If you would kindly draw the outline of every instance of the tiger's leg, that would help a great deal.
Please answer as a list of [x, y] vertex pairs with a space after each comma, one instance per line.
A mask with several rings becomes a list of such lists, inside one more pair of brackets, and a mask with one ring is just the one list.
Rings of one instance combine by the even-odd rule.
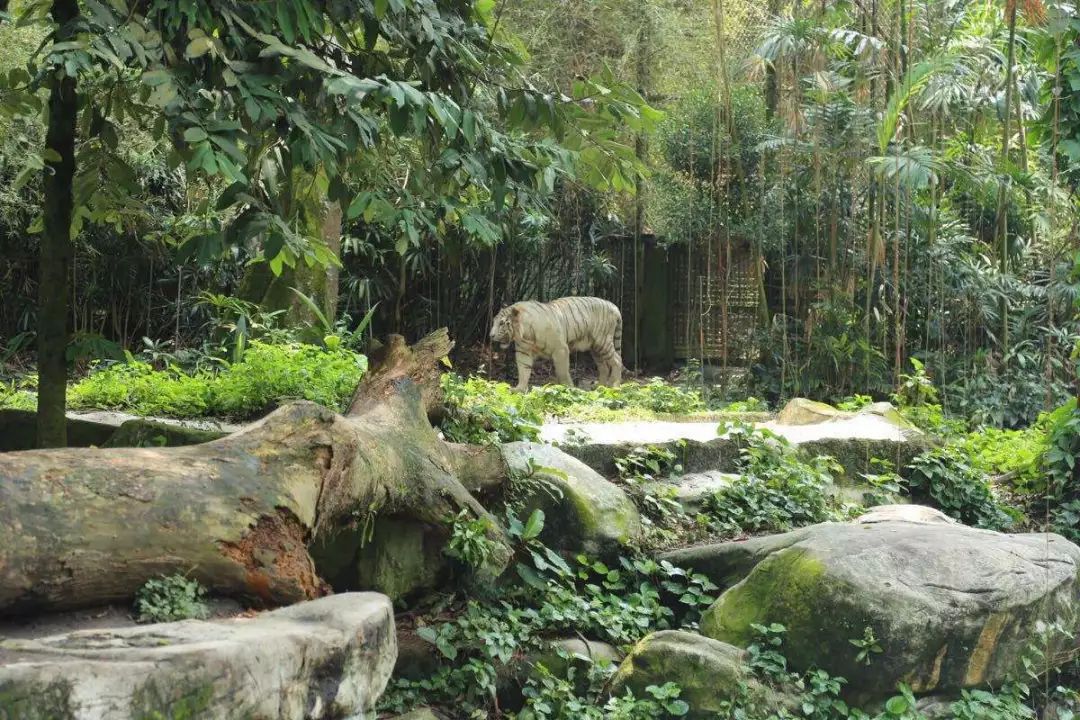
[[515, 354], [518, 376], [518, 383], [515, 389], [520, 392], [527, 392], [529, 381], [535, 357], [521, 350], [516, 350]]
[[609, 366], [599, 354], [594, 350], [591, 355], [596, 365], [598, 374], [597, 385], [600, 386], [606, 385], [608, 381]]
[[552, 356], [556, 377], [558, 382], [568, 387], [575, 387], [569, 369], [569, 348], [566, 344], [560, 348], [555, 350]]
[[594, 350], [594, 355], [597, 359], [598, 367], [603, 367], [601, 374], [601, 384], [613, 387], [618, 385], [621, 381], [621, 374], [622, 366], [621, 361], [612, 343], [608, 342]]

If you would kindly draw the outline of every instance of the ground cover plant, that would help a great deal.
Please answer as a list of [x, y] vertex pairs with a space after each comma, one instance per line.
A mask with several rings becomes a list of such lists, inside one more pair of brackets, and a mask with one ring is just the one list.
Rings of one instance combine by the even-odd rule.
[[[178, 366], [156, 369], [151, 363], [132, 357], [126, 361], [103, 364], [68, 389], [70, 407], [77, 409], [101, 409], [120, 410], [141, 415], [193, 418], [208, 417], [246, 419], [262, 414], [288, 399], [306, 399], [332, 408], [343, 409], [367, 367], [367, 358], [346, 349], [334, 349], [298, 343], [272, 344], [252, 340], [240, 360], [233, 362], [222, 361], [212, 368], [190, 371]], [[19, 394], [0, 397], [16, 407], [22, 402]]]

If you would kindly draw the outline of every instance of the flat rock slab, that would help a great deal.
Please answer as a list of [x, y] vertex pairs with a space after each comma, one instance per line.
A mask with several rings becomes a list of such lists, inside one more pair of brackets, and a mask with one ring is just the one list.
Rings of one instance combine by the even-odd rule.
[[[718, 422], [631, 421], [614, 423], [548, 423], [541, 427], [541, 441], [566, 444], [570, 437], [589, 444], [617, 444], [631, 442], [638, 444], [660, 444], [682, 439], [706, 442], [717, 439]], [[756, 424], [788, 439], [795, 444], [826, 439], [856, 439], [901, 442], [910, 438], [912, 430], [897, 425], [888, 418], [874, 413], [861, 413], [852, 417], [846, 417], [810, 424], [788, 425], [773, 421]]]
[[210, 431], [220, 431], [226, 433], [234, 432], [246, 426], [246, 424], [231, 423], [224, 420], [211, 418], [207, 419], [181, 419], [151, 416], [143, 416], [117, 411], [97, 410], [99, 411], [74, 411], [68, 413], [68, 418], [72, 419], [119, 427], [126, 422], [134, 420], [143, 420], [178, 427]]
[[247, 717], [279, 720], [366, 717], [385, 688], [397, 655], [391, 602], [385, 596], [372, 593], [346, 593], [303, 603], [253, 617], [216, 621], [191, 621], [123, 628], [87, 630], [45, 637], [0, 640], [0, 717], [24, 720], [124, 720], [156, 717], [219, 720]]

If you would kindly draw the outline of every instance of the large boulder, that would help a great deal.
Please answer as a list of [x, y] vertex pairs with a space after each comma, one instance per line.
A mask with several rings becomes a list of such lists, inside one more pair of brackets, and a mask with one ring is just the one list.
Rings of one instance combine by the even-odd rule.
[[672, 493], [673, 499], [677, 501], [687, 513], [693, 514], [703, 511], [708, 498], [717, 492], [728, 487], [739, 478], [738, 474], [715, 471], [708, 471], [699, 473], [692, 473], [663, 480], [654, 481], [645, 485], [645, 490], [658, 494]]
[[248, 618], [219, 621], [189, 621], [127, 628], [86, 630], [39, 638], [0, 640], [0, 717], [30, 720], [124, 720], [131, 718], [199, 718], [205, 720], [264, 717], [277, 720], [366, 717], [385, 688], [394, 664], [396, 650], [392, 608], [387, 598], [371, 592], [332, 596]]
[[[1019, 664], [1043, 623], [1063, 622], [1072, 634], [1078, 629], [1075, 607], [1080, 548], [1057, 535], [1007, 535], [941, 522], [883, 520], [850, 524], [828, 523], [791, 533], [770, 552], [756, 553], [758, 562], [744, 579], [721, 595], [702, 617], [701, 632], [709, 637], [744, 647], [755, 639], [753, 625], [778, 623], [788, 627], [785, 651], [794, 669], [818, 666], [849, 679], [853, 698], [881, 698], [903, 681], [917, 692], [948, 691], [998, 683], [1021, 668]], [[867, 665], [858, 661], [851, 640], [861, 638], [870, 627], [884, 651]], [[1068, 657], [1070, 649], [1058, 636], [1049, 639], [1048, 657]]]
[[547, 519], [541, 539], [557, 549], [599, 554], [610, 553], [641, 537], [640, 516], [634, 503], [624, 491], [579, 460], [550, 445], [516, 441], [500, 447], [511, 474], [511, 492], [521, 492], [527, 508], [544, 510]]
[[778, 414], [777, 423], [785, 425], [802, 425], [813, 424], [841, 418], [851, 417], [854, 413], [842, 411], [826, 403], [810, 400], [806, 398], [792, 398]]
[[659, 559], [668, 561], [674, 565], [704, 575], [721, 589], [730, 588], [745, 578], [760, 562], [773, 553], [791, 546], [803, 539], [811, 532], [811, 528], [803, 528], [785, 533], [695, 546], [660, 553]]
[[680, 698], [689, 704], [690, 709], [686, 717], [692, 720], [710, 720], [717, 717], [727, 717], [730, 705], [739, 699], [744, 707], [751, 706], [761, 711], [760, 717], [769, 717], [772, 710], [791, 704], [789, 699], [756, 680], [745, 666], [746, 652], [740, 648], [687, 631], [659, 631], [649, 635], [635, 645], [621, 665], [613, 680], [612, 695], [621, 695], [627, 687], [638, 697], [647, 697], [647, 686], [673, 682], [679, 685], [681, 692]]

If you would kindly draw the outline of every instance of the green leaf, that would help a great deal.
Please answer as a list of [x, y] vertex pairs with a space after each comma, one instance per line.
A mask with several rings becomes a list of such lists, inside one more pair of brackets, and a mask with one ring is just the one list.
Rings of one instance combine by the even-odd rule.
[[195, 126], [186, 129], [183, 134], [184, 140], [189, 143], [194, 144], [205, 140], [208, 138], [208, 134], [201, 127]]
[[197, 37], [190, 41], [185, 50], [185, 56], [190, 59], [200, 58], [207, 53], [213, 48], [214, 44], [213, 38], [206, 36]]
[[310, 297], [294, 287], [290, 287], [290, 289], [312, 313], [320, 323], [323, 332], [329, 334], [333, 332], [333, 325], [327, 318], [316, 302]]
[[493, 21], [495, 6], [496, 8], [496, 0], [476, 0], [474, 7], [477, 16], [483, 24], [490, 26]]
[[902, 696], [893, 696], [887, 701], [885, 706], [887, 711], [891, 714], [896, 715], [903, 715], [909, 708], [909, 702]]
[[545, 513], [538, 509], [533, 511], [526, 523], [521, 537], [525, 540], [533, 539], [539, 536], [543, 529], [545, 520]]
[[152, 70], [144, 73], [141, 77], [141, 81], [145, 84], [154, 87], [171, 82], [171, 76], [169, 72], [165, 70]]

